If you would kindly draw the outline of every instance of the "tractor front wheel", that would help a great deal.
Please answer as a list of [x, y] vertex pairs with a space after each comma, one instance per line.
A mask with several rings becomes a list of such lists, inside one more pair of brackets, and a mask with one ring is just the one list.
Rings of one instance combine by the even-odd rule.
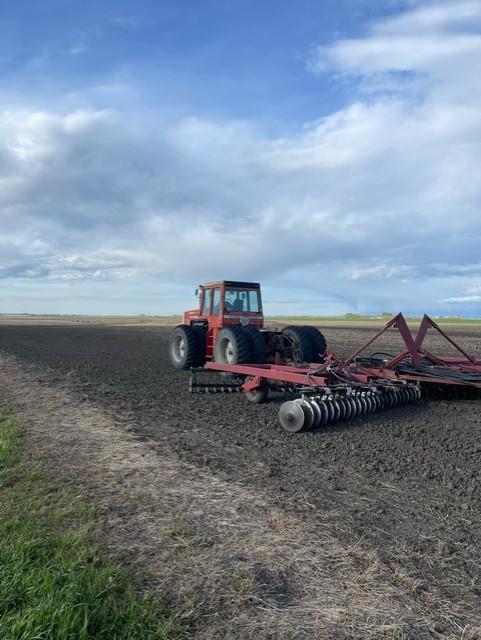
[[226, 364], [248, 364], [251, 360], [251, 353], [248, 335], [243, 330], [240, 326], [232, 326], [230, 327], [225, 327], [219, 331], [214, 347], [214, 358], [215, 362]]
[[172, 330], [169, 342], [169, 354], [172, 365], [177, 369], [182, 370], [188, 369], [196, 364], [197, 356], [197, 343], [196, 334], [190, 325], [179, 325]]

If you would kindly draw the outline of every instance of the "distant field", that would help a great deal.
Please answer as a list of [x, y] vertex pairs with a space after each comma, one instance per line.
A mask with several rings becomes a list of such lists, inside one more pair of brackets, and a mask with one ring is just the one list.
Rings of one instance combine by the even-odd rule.
[[181, 316], [106, 316], [72, 315], [42, 315], [20, 314], [0, 314], [0, 324], [24, 324], [28, 325], [43, 324], [83, 324], [96, 325], [100, 324], [105, 325], [141, 325], [145, 324], [150, 325], [177, 325], [182, 321]]
[[[145, 315], [133, 316], [100, 316], [78, 315], [42, 315], [20, 314], [0, 314], [0, 324], [55, 324], [122, 325], [145, 325], [174, 326], [181, 323], [183, 318], [179, 315], [161, 316], [149, 316]], [[345, 326], [383, 326], [392, 318], [388, 315], [378, 316], [367, 316], [352, 314], [347, 314], [340, 316], [266, 316], [265, 321], [266, 325], [273, 326], [291, 324], [312, 324], [316, 325], [329, 324], [341, 324]], [[433, 317], [434, 321], [441, 325], [481, 325], [481, 318], [461, 318], [456, 316], [450, 317], [446, 316], [438, 318]], [[419, 324], [421, 317], [405, 316], [408, 323]]]
[[[361, 324], [378, 325], [382, 326], [393, 318], [389, 316], [357, 316], [346, 315], [342, 316], [276, 316], [266, 317], [266, 322], [271, 323], [288, 324], [286, 323], [307, 324], [340, 323], [353, 326]], [[481, 325], [481, 318], [474, 318], [446, 317], [439, 318], [431, 316], [434, 321], [438, 324], [473, 325]], [[421, 316], [404, 316], [407, 322], [417, 324], [421, 321]]]

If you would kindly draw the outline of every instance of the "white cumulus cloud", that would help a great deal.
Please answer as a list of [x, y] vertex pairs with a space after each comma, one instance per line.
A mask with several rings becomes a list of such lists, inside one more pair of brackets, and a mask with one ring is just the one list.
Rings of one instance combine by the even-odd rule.
[[351, 86], [350, 104], [286, 137], [273, 139], [252, 121], [217, 121], [196, 116], [169, 123], [133, 120], [119, 110], [84, 109], [61, 113], [25, 109], [4, 112], [0, 118], [0, 202], [2, 221], [0, 279], [41, 283], [110, 283], [108, 302], [123, 300], [126, 312], [132, 310], [124, 291], [135, 282], [137, 306], [142, 291], [148, 312], [180, 311], [176, 295], [161, 309], [154, 291], [188, 290], [204, 279], [235, 278], [261, 280], [274, 303], [269, 312], [322, 313], [356, 311], [465, 309], [469, 313], [480, 300], [469, 288], [481, 282], [479, 214], [481, 201], [481, 108], [479, 82], [481, 43], [477, 30], [481, 21], [479, 2], [419, 3], [403, 13], [372, 23], [364, 36], [320, 46], [310, 64], [317, 72], [359, 81]]

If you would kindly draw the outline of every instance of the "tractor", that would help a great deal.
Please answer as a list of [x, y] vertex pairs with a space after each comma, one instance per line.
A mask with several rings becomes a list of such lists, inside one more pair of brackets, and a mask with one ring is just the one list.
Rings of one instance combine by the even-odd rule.
[[215, 362], [229, 365], [234, 364], [297, 364], [314, 362], [322, 363], [326, 347], [326, 341], [322, 333], [314, 326], [288, 326], [281, 330], [265, 328], [260, 283], [223, 280], [200, 285], [196, 292], [199, 299], [199, 308], [183, 312], [183, 323], [173, 329], [169, 343], [169, 353], [172, 364], [176, 369], [189, 369], [204, 366], [206, 362]]
[[[281, 330], [265, 328], [259, 283], [220, 281], [199, 286], [199, 309], [184, 312], [183, 323], [173, 329], [169, 344], [170, 358], [175, 369], [191, 369], [190, 392], [219, 393], [243, 392], [249, 402], [257, 404], [266, 401], [270, 392], [301, 392], [301, 398], [285, 401], [279, 408], [279, 419], [283, 428], [290, 432], [298, 432], [343, 421], [349, 421], [367, 414], [421, 401], [428, 397], [478, 399], [481, 395], [481, 360], [467, 353], [428, 316], [423, 316], [417, 333], [413, 335], [403, 315], [398, 313], [376, 334], [347, 358], [341, 358], [327, 349], [324, 337], [317, 328], [310, 326], [288, 326]], [[389, 329], [397, 329], [406, 348], [393, 357], [379, 352], [367, 357], [361, 354]], [[458, 357], [439, 357], [428, 352], [422, 345], [428, 329], [433, 329], [459, 352]], [[204, 378], [213, 375], [215, 379], [200, 381], [197, 375]]]

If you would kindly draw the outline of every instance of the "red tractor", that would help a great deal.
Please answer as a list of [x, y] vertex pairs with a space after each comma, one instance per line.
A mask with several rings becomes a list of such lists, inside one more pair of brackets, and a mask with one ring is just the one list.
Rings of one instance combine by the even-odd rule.
[[326, 349], [326, 342], [323, 335], [317, 328], [310, 326], [288, 326], [281, 330], [265, 330], [260, 283], [229, 281], [219, 281], [201, 285], [196, 292], [199, 297], [199, 309], [187, 311], [183, 314], [183, 323], [174, 328], [170, 337], [169, 348], [170, 360], [176, 369], [187, 369], [204, 366], [207, 360], [225, 364], [294, 364], [314, 362], [323, 362], [323, 356]]

